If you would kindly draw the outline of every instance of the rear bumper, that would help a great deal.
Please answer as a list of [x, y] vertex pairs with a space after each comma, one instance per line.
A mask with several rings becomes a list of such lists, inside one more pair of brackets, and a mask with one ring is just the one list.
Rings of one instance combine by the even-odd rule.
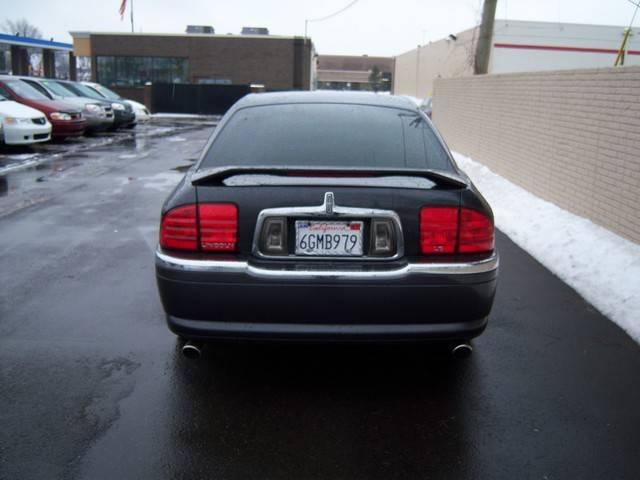
[[169, 329], [187, 339], [211, 339], [345, 341], [415, 341], [471, 338], [480, 334], [486, 326], [496, 289], [498, 256], [467, 264], [405, 263], [392, 268], [368, 267], [334, 269], [310, 268], [309, 263], [285, 268], [261, 267], [244, 260], [211, 260], [175, 256], [159, 250], [156, 254], [156, 270], [159, 293], [166, 312]]
[[465, 322], [426, 324], [350, 324], [346, 325], [328, 324], [231, 322], [188, 320], [167, 315], [168, 326], [176, 335], [193, 340], [271, 341], [344, 342], [408, 342], [471, 339], [481, 334], [487, 326], [488, 318]]

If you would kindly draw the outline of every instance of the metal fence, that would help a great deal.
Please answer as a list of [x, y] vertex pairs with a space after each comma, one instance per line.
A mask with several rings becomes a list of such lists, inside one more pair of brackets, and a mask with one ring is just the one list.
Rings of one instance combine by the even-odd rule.
[[251, 92], [250, 85], [226, 85], [204, 84], [166, 84], [154, 83], [151, 87], [151, 108], [152, 112], [175, 113], [206, 114], [220, 115], [224, 113], [238, 100]]

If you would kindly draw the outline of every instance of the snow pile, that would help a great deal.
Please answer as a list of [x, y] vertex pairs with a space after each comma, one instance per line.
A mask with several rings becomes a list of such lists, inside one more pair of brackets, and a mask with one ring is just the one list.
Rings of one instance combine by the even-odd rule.
[[495, 216], [496, 226], [517, 244], [531, 254], [547, 268], [572, 287], [588, 301], [632, 336], [636, 341], [640, 343], [640, 246], [619, 236], [587, 219], [573, 214], [528, 192], [496, 174], [486, 167], [463, 155], [454, 153], [457, 163], [470, 177], [491, 205]]

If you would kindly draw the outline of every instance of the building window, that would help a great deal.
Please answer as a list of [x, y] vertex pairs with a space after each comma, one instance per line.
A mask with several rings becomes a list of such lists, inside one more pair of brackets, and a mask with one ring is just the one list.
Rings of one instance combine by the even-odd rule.
[[10, 49], [9, 45], [0, 44], [0, 73], [5, 74], [11, 74], [11, 62]]
[[90, 81], [92, 68], [91, 69], [92, 57], [90, 56], [79, 56], [75, 57], [76, 65], [76, 75], [78, 81]]
[[38, 48], [26, 48], [27, 52], [29, 65], [28, 66], [28, 76], [37, 76], [41, 77], [44, 76], [43, 58], [43, 54], [42, 49]]
[[188, 60], [184, 58], [162, 57], [105, 56], [97, 56], [97, 82], [110, 86], [141, 86], [148, 82], [157, 83], [186, 83], [188, 74]]
[[66, 51], [54, 51], [55, 74], [55, 78], [60, 79], [69, 79], [69, 53]]

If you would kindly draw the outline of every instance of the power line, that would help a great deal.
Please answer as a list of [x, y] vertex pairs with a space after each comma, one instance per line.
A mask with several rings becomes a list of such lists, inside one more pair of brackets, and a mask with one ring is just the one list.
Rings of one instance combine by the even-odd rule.
[[631, 28], [634, 22], [636, 14], [637, 14], [638, 10], [640, 7], [640, 3], [634, 5], [636, 5], [636, 8], [632, 17], [629, 28]]
[[307, 37], [308, 23], [311, 22], [320, 22], [334, 17], [342, 13], [350, 8], [360, 0], [352, 0], [351, 2], [339, 10], [326, 16], [313, 19], [305, 19], [305, 38]]

